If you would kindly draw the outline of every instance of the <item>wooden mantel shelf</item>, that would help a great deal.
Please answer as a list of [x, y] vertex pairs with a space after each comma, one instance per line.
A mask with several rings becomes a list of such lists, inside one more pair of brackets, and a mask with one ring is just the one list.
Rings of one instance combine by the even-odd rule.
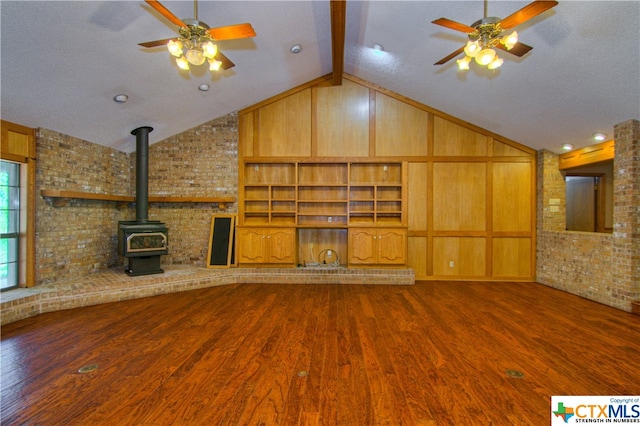
[[[58, 207], [66, 206], [71, 199], [99, 200], [104, 201], [114, 201], [120, 206], [135, 202], [135, 197], [129, 196], [114, 195], [83, 192], [72, 191], [50, 190], [41, 190], [41, 196], [52, 198], [52, 202], [53, 206]], [[160, 196], [149, 196], [147, 201], [158, 203], [217, 203], [221, 209], [226, 209], [226, 204], [235, 202], [236, 198], [231, 196], [223, 197], [182, 197]]]

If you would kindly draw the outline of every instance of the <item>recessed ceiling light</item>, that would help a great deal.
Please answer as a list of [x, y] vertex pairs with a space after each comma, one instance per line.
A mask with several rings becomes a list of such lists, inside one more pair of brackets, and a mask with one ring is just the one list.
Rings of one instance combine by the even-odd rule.
[[128, 96], [125, 94], [119, 94], [115, 96], [114, 96], [113, 100], [118, 103], [123, 103], [127, 101], [128, 100]]
[[208, 85], [210, 84], [202, 83], [204, 84], [200, 84], [198, 88], [199, 88], [200, 91], [208, 91], [210, 86]]
[[594, 133], [593, 136], [594, 140], [599, 141], [604, 141], [607, 137], [607, 135], [603, 133], [597, 132], [598, 133]]
[[562, 145], [562, 149], [566, 151], [569, 151], [573, 149], [575, 147], [572, 144], [566, 143]]
[[384, 47], [380, 44], [379, 43], [375, 43], [373, 46], [373, 48], [375, 51], [382, 52], [384, 51]]
[[290, 52], [294, 54], [300, 53], [302, 49], [300, 44], [295, 44], [290, 48]]

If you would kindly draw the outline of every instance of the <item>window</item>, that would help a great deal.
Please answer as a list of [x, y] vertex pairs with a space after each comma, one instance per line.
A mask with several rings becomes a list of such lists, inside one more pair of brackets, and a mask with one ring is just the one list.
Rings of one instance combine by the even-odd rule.
[[0, 290], [4, 290], [17, 287], [19, 283], [19, 252], [20, 230], [20, 164], [6, 161], [0, 161]]

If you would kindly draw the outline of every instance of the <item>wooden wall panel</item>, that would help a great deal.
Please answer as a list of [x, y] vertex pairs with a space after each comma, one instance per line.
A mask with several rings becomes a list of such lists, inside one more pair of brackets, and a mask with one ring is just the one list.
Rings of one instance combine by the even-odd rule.
[[21, 125], [2, 120], [1, 123], [1, 133], [0, 152], [3, 159], [25, 163], [31, 158], [35, 158], [35, 130]]
[[376, 93], [375, 102], [376, 106], [375, 117], [375, 152], [377, 156], [427, 156], [428, 113], [425, 111], [381, 93]]
[[311, 156], [311, 89], [308, 88], [278, 100], [259, 109], [259, 155], [267, 157], [278, 156]]
[[435, 231], [484, 231], [486, 227], [486, 207], [487, 203], [486, 184], [486, 163], [434, 163], [433, 168], [433, 227]]
[[530, 163], [493, 163], [493, 231], [531, 231], [532, 227], [532, 184], [532, 167]]
[[493, 245], [492, 269], [494, 277], [527, 278], [533, 275], [531, 260], [532, 256], [532, 242], [531, 238], [493, 238]]
[[488, 153], [488, 137], [484, 135], [464, 127], [458, 124], [437, 116], [434, 119], [434, 151], [433, 155], [438, 156], [486, 156]]
[[408, 237], [408, 257], [407, 266], [413, 269], [416, 277], [416, 279], [425, 279], [428, 275], [428, 271], [427, 267], [428, 263], [428, 242], [426, 237]]
[[486, 275], [486, 238], [462, 237], [433, 237], [433, 272], [435, 276], [481, 277]]
[[517, 156], [530, 156], [531, 154], [522, 150], [502, 142], [494, 140], [493, 145], [493, 156], [499, 157], [500, 156], [506, 156], [510, 157]]
[[321, 157], [342, 156], [360, 156], [367, 157], [369, 153], [369, 89], [344, 79], [342, 86], [318, 87], [317, 92], [317, 155]]
[[[348, 76], [341, 86], [333, 86], [330, 79], [321, 79], [288, 91], [241, 111], [239, 153], [245, 157], [309, 157], [309, 162], [300, 173], [310, 183], [329, 179], [314, 170], [313, 161], [325, 162], [334, 157], [338, 163], [352, 156], [358, 161], [385, 162], [391, 156], [406, 163], [402, 201], [403, 219], [408, 228], [408, 264], [420, 279], [436, 279], [444, 277], [468, 279], [533, 279], [535, 268], [535, 150], [359, 79]], [[331, 247], [339, 252], [347, 250], [346, 231], [315, 233], [311, 228], [299, 234], [299, 257], [309, 258], [309, 247], [314, 244], [314, 249]], [[378, 180], [379, 176], [359, 176], [367, 167], [358, 165], [356, 173], [352, 167], [349, 179]], [[335, 198], [335, 193], [327, 189], [327, 198]], [[287, 162], [287, 158], [278, 158], [277, 162]]]
[[254, 127], [254, 118], [257, 113], [253, 111], [247, 113], [239, 116], [239, 141], [241, 141], [239, 149], [242, 156], [251, 157], [258, 154], [256, 152], [254, 155], [254, 134], [255, 136]]
[[410, 230], [415, 230], [426, 231], [428, 228], [428, 214], [427, 195], [428, 167], [427, 163], [408, 163], [408, 170], [407, 198], [408, 206], [408, 225]]

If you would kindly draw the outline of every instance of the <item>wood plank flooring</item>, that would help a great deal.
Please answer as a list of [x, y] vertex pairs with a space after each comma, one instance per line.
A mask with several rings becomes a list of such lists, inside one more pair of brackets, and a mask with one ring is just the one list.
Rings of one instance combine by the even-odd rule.
[[[45, 314], [2, 326], [1, 351], [1, 425], [508, 425], [548, 425], [551, 395], [640, 395], [640, 317], [534, 283], [420, 282], [413, 286], [317, 285], [277, 285], [243, 284], [218, 287]], [[79, 373], [80, 367], [98, 365], [93, 372]], [[525, 376], [516, 379], [506, 373], [512, 369]]]

